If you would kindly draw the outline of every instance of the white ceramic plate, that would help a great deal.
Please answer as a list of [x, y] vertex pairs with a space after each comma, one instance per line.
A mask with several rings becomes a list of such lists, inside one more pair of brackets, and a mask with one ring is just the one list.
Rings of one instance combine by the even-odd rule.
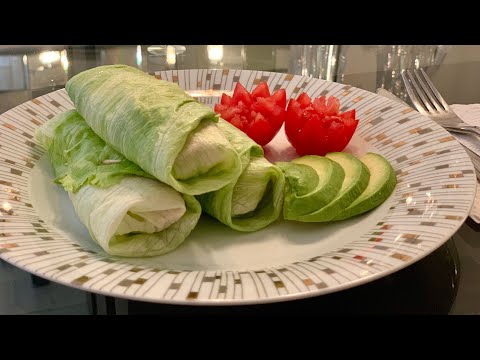
[[[79, 221], [65, 192], [52, 182], [52, 170], [47, 157], [33, 138], [35, 129], [58, 113], [74, 107], [63, 89], [24, 103], [0, 116], [0, 257], [27, 271], [66, 285], [111, 296], [153, 302], [182, 304], [219, 305], [273, 302], [320, 295], [356, 286], [391, 274], [421, 259], [439, 247], [452, 236], [465, 220], [473, 203], [476, 181], [472, 164], [463, 149], [452, 136], [433, 122], [407, 107], [375, 94], [346, 85], [311, 78], [278, 73], [237, 70], [187, 70], [156, 73], [157, 77], [178, 83], [183, 88], [196, 94], [201, 101], [213, 106], [222, 90], [232, 90], [238, 80], [249, 90], [265, 79], [271, 90], [286, 88], [288, 98], [298, 96], [303, 90], [311, 96], [334, 95], [340, 99], [343, 109], [356, 108], [360, 124], [346, 151], [359, 155], [369, 151], [381, 153], [390, 161], [398, 176], [398, 184], [390, 199], [373, 211], [353, 219], [330, 224], [310, 224], [280, 221], [256, 233], [238, 233], [205, 216], [185, 242], [175, 251], [164, 256], [145, 259], [124, 259], [108, 256], [91, 239], [86, 229]], [[272, 143], [266, 147], [266, 156], [272, 160], [287, 160], [296, 156], [281, 130]]]

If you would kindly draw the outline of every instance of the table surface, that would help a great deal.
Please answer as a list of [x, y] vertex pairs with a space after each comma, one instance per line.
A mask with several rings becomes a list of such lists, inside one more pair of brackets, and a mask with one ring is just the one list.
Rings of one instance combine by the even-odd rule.
[[[418, 66], [424, 67], [440, 92], [449, 104], [463, 104], [480, 103], [480, 46], [440, 45], [433, 46], [401, 45], [366, 46], [308, 45], [297, 46], [287, 45], [193, 45], [73, 46], [63, 45], [47, 46], [0, 46], [0, 114], [30, 99], [64, 87], [67, 80], [79, 72], [99, 65], [121, 63], [135, 66], [150, 73], [160, 70], [199, 68], [227, 68], [250, 69], [309, 75], [347, 84], [374, 92], [382, 87], [407, 101], [400, 75], [401, 70]], [[30, 314], [147, 313], [192, 315], [196, 314], [221, 315], [226, 313], [245, 314], [318, 314], [375, 313], [480, 314], [480, 225], [469, 218], [454, 236], [444, 246], [420, 261], [392, 275], [362, 286], [332, 294], [298, 301], [266, 305], [226, 308], [208, 308], [165, 305], [121, 301], [92, 296], [82, 291], [39, 279], [0, 260], [0, 314]]]

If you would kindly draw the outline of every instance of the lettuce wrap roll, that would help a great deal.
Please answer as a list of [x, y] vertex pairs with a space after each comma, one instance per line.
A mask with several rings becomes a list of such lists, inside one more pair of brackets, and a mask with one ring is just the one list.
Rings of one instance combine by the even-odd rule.
[[241, 171], [240, 159], [234, 149], [216, 125], [218, 117], [208, 105], [201, 104], [181, 89], [177, 84], [157, 79], [135, 68], [124, 65], [104, 65], [82, 72], [71, 78], [66, 85], [66, 90], [77, 110], [96, 134], [111, 146], [148, 173], [182, 193], [196, 195], [220, 189], [238, 177]]
[[236, 180], [219, 190], [197, 196], [202, 206], [202, 210], [233, 229], [246, 232], [258, 230], [267, 226], [276, 220], [282, 211], [283, 201], [283, 192], [285, 181], [284, 175], [280, 168], [272, 164], [264, 158], [263, 149], [245, 134], [223, 119], [219, 120], [218, 126], [223, 132], [239, 154], [242, 164], [242, 173]]
[[76, 110], [69, 110], [54, 117], [39, 128], [34, 137], [47, 150], [56, 175], [55, 181], [66, 190], [81, 221], [88, 229], [93, 239], [109, 254], [128, 257], [139, 257], [160, 255], [173, 250], [183, 242], [198, 222], [201, 212], [201, 206], [192, 195], [182, 195], [171, 187], [155, 179], [108, 145], [94, 133]]

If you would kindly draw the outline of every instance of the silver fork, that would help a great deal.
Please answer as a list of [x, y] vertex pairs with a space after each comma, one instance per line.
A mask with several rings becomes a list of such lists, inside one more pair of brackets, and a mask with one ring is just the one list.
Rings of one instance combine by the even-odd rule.
[[480, 135], [480, 127], [471, 125], [464, 122], [453, 112], [447, 103], [435, 87], [422, 68], [420, 71], [414, 70], [415, 77], [413, 77], [409, 70], [402, 72], [402, 77], [408, 94], [413, 104], [420, 113], [431, 118], [447, 130], [453, 132], [464, 133], [476, 135]]
[[[463, 122], [451, 109], [447, 103], [435, 87], [422, 68], [420, 71], [414, 70], [414, 73], [417, 80], [412, 76], [409, 70], [402, 72], [402, 77], [408, 94], [415, 108], [422, 114], [430, 118], [449, 131], [454, 132], [471, 134], [472, 136], [480, 135], [480, 128]], [[471, 159], [475, 169], [477, 178], [480, 182], [480, 156], [474, 153], [464, 146], [464, 148]]]

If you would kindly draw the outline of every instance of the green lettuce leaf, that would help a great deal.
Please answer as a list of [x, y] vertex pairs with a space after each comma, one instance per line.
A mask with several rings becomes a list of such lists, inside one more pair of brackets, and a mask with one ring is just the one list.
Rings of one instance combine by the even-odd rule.
[[142, 257], [162, 255], [176, 249], [187, 237], [196, 225], [199, 219], [201, 212], [200, 204], [193, 196], [180, 194], [169, 186], [155, 180], [137, 176], [124, 176], [119, 183], [106, 188], [100, 188], [89, 185], [84, 186], [76, 193], [68, 193], [77, 214], [82, 222], [88, 229], [93, 239], [108, 253], [112, 255], [128, 257]]
[[117, 183], [127, 174], [153, 178], [137, 165], [127, 159], [107, 144], [95, 134], [76, 110], [69, 110], [58, 115], [36, 130], [36, 138], [39, 142], [48, 152], [56, 174], [55, 182], [59, 183], [69, 192], [76, 192], [85, 184], [95, 185], [99, 187], [107, 187]]
[[281, 213], [283, 201], [283, 191], [285, 180], [283, 173], [279, 168], [266, 160], [263, 156], [263, 149], [242, 132], [221, 118], [218, 125], [240, 156], [242, 164], [242, 173], [236, 180], [219, 190], [197, 196], [204, 211], [233, 229], [240, 231], [255, 231], [267, 226], [276, 220]]
[[240, 175], [241, 169], [240, 160], [235, 150], [216, 125], [218, 117], [209, 106], [199, 103], [192, 97], [185, 93], [177, 84], [157, 79], [137, 69], [124, 65], [104, 65], [79, 73], [67, 82], [66, 90], [78, 111], [97, 135], [127, 158], [137, 164], [144, 170], [182, 193], [196, 195], [219, 189], [230, 183]]
[[183, 242], [197, 224], [201, 213], [200, 204], [193, 196], [179, 193], [171, 187], [155, 179], [108, 145], [92, 131], [78, 112], [71, 110], [60, 114], [44, 124], [36, 131], [35, 138], [47, 150], [56, 175], [55, 181], [63, 186], [68, 193], [77, 214], [93, 238], [108, 254], [129, 257], [139, 257], [160, 255], [173, 250]]

